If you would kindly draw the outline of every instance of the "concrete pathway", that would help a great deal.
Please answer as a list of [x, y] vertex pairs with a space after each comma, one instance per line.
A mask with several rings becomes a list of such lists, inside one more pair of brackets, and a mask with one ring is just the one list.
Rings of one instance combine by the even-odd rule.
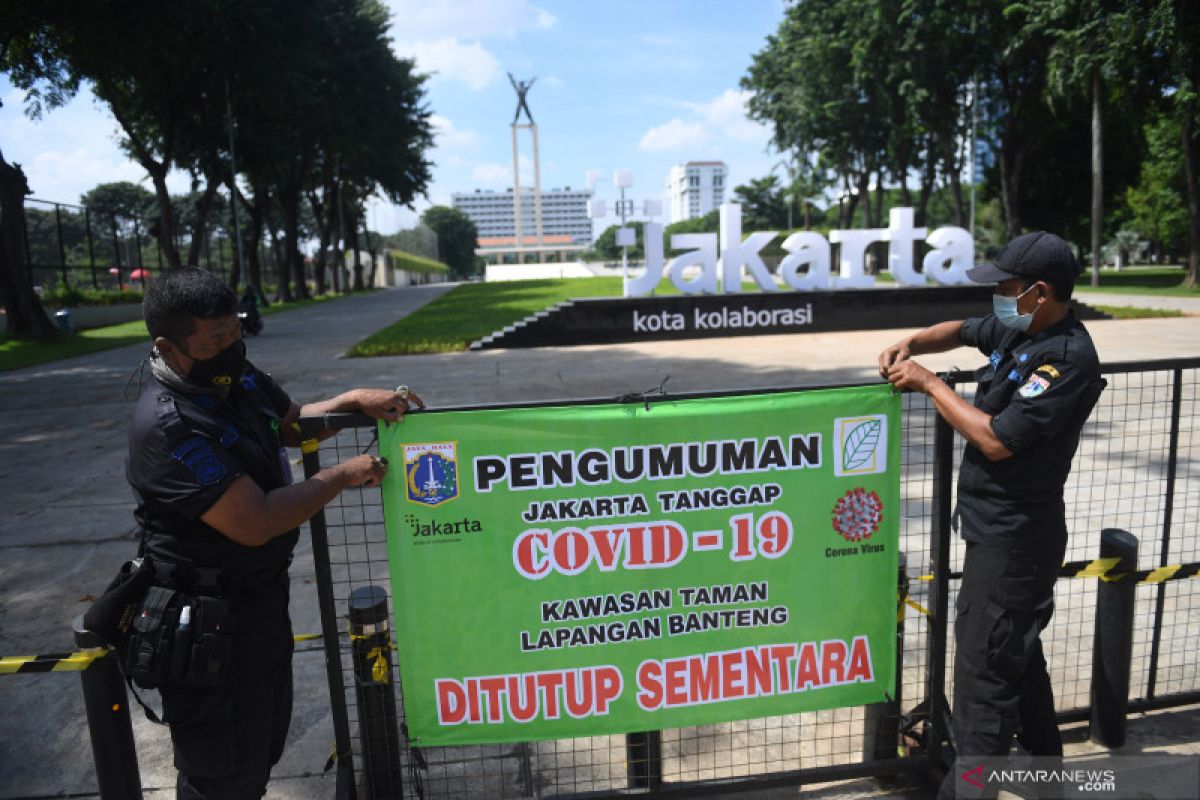
[[[432, 300], [451, 287], [433, 286], [388, 290], [324, 303], [266, 318], [264, 334], [249, 341], [250, 359], [269, 371], [301, 402], [324, 398], [350, 387], [410, 385], [436, 406], [611, 396], [658, 385], [667, 375], [672, 392], [776, 386], [796, 386], [875, 380], [876, 353], [906, 333], [898, 330], [740, 338], [357, 359], [339, 357], [351, 344]], [[147, 350], [140, 345], [0, 374], [0, 656], [70, 651], [70, 623], [135, 547], [131, 497], [123, 474], [130, 403], [122, 398], [122, 387]], [[0, 677], [0, 702], [10, 735], [0, 737], [0, 800], [94, 792], [95, 785], [78, 681], [73, 673]], [[332, 777], [316, 777], [333, 747], [323, 660], [316, 651], [296, 656], [297, 701], [288, 749], [268, 798], [332, 797]], [[1106, 362], [1200, 355], [1200, 318], [1090, 322], [1101, 356]], [[135, 723], [144, 786], [168, 789], [174, 779], [166, 733], [137, 716]], [[303, 535], [293, 570], [295, 630], [318, 631], [311, 551]], [[924, 360], [933, 369], [977, 366], [983, 357], [964, 349]], [[1187, 717], [1194, 735], [1196, 715]]]
[[1115, 292], [1105, 292], [1077, 291], [1074, 296], [1080, 301], [1091, 305], [1124, 306], [1158, 309], [1177, 310], [1187, 314], [1200, 314], [1200, 296], [1192, 297], [1181, 297], [1131, 294]]

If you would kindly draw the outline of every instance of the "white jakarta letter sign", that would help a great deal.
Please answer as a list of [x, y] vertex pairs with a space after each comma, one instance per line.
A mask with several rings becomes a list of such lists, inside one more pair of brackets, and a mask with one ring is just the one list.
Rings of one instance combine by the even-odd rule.
[[[872, 288], [875, 278], [865, 273], [865, 249], [873, 242], [888, 241], [888, 271], [901, 286], [925, 286], [930, 279], [943, 286], [969, 283], [965, 272], [974, 265], [974, 242], [969, 232], [959, 227], [943, 227], [930, 232], [914, 227], [912, 208], [892, 208], [887, 229], [831, 230], [828, 241], [816, 232], [799, 232], [789, 235], [781, 245], [787, 253], [778, 270], [785, 284], [795, 290]], [[671, 237], [671, 249], [690, 249], [665, 265], [673, 284], [686, 294], [742, 291], [744, 269], [763, 291], [775, 291], [779, 288], [759, 253], [774, 237], [776, 232], [756, 232], [742, 239], [740, 205], [723, 203], [720, 209], [720, 237], [714, 234], [676, 234]], [[625, 296], [642, 296], [652, 293], [664, 274], [662, 225], [648, 222], [644, 227], [646, 263], [642, 274], [626, 282]], [[922, 240], [933, 249], [922, 258], [922, 272], [917, 272], [914, 265], [914, 246]], [[831, 274], [831, 243], [839, 245], [838, 275]], [[700, 273], [688, 279], [684, 275], [684, 267], [698, 266]]]

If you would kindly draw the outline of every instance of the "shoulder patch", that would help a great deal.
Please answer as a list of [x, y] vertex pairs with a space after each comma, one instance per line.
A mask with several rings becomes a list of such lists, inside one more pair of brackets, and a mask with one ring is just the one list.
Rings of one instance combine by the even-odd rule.
[[1019, 390], [1019, 394], [1025, 398], [1033, 398], [1043, 393], [1049, 386], [1049, 381], [1040, 375], [1034, 374], [1028, 380]]
[[1037, 368], [1035, 372], [1044, 374], [1048, 376], [1052, 379], [1056, 379], [1062, 376], [1060, 372], [1053, 366], [1048, 363]]
[[201, 485], [209, 486], [219, 483], [227, 473], [227, 469], [218, 457], [208, 440], [200, 436], [196, 436], [184, 442], [172, 451], [172, 458], [184, 465], [193, 475]]

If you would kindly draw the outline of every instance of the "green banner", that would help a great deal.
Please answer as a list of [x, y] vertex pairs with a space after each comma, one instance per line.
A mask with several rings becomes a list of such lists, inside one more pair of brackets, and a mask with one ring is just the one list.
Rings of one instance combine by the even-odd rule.
[[401, 425], [380, 428], [380, 449], [392, 465], [382, 488], [407, 727], [418, 746], [509, 742], [673, 728], [883, 701], [894, 689], [899, 501], [899, 400], [886, 385], [643, 403], [479, 410], [409, 415]]

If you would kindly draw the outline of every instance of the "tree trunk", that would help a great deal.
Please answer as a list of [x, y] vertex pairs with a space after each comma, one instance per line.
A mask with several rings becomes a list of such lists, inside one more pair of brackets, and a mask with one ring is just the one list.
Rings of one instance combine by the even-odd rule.
[[968, 223], [962, 191], [960, 169], [954, 154], [954, 147], [948, 142], [945, 146], [944, 161], [946, 174], [949, 179], [954, 211], [954, 224], [959, 227], [966, 227]]
[[331, 280], [332, 288], [335, 293], [341, 293], [345, 266], [345, 248], [341, 220], [342, 209], [339, 197], [340, 189], [334, 184], [332, 193], [327, 195], [327, 201], [330, 236], [333, 241], [332, 252], [332, 273]]
[[367, 288], [371, 288], [375, 287], [377, 263], [377, 256], [373, 241], [366, 223], [366, 218], [364, 213], [362, 220], [363, 233], [370, 260], [370, 269], [366, 284]]
[[318, 247], [314, 260], [314, 279], [316, 294], [321, 295], [326, 294], [325, 269], [330, 236], [330, 227], [325, 217], [324, 207], [315, 189], [307, 193], [308, 200], [317, 224], [319, 241]]
[[207, 237], [207, 218], [216, 192], [219, 179], [214, 177], [208, 177], [205, 189], [201, 196], [196, 208], [196, 220], [191, 236], [191, 240], [188, 250], [187, 265], [191, 267], [198, 266], [204, 242]]
[[26, 177], [18, 165], [9, 165], [0, 153], [0, 292], [3, 296], [6, 315], [6, 330], [8, 334], [47, 339], [59, 335], [60, 331], [50, 320], [37, 297], [25, 257], [24, 197], [30, 193]]
[[264, 306], [269, 305], [269, 301], [263, 290], [262, 277], [262, 266], [260, 256], [259, 245], [262, 240], [265, 214], [259, 190], [254, 189], [254, 203], [246, 202], [239, 191], [238, 194], [248, 211], [249, 221], [249, 231], [244, 244], [246, 252], [246, 264], [248, 272], [247, 278], [253, 288], [259, 300]]
[[175, 268], [181, 266], [181, 260], [174, 233], [174, 223], [173, 202], [165, 182], [166, 168], [154, 161], [149, 165], [143, 161], [142, 165], [150, 174], [155, 190], [159, 211], [159, 216], [156, 234], [160, 247], [166, 259], [168, 267]]
[[228, 242], [232, 252], [229, 285], [236, 293], [244, 272], [247, 276], [247, 284], [249, 284], [249, 279], [239, 251], [238, 242], [241, 231], [237, 229], [238, 216], [233, 205], [239, 202], [239, 197], [236, 191], [230, 190], [230, 230], [232, 234]]
[[1091, 285], [1097, 288], [1100, 284], [1101, 243], [1103, 219], [1103, 162], [1102, 139], [1102, 83], [1099, 69], [1094, 67], [1092, 75], [1091, 164], [1092, 170], [1091, 225]]
[[285, 261], [284, 269], [291, 272], [296, 287], [295, 296], [300, 299], [307, 299], [309, 296], [305, 279], [303, 259], [299, 257], [298, 244], [298, 221], [300, 197], [300, 191], [290, 189], [280, 198], [284, 221], [284, 236], [283, 253]]
[[861, 199], [863, 204], [865, 225], [866, 228], [875, 228], [874, 210], [871, 202], [870, 187], [870, 180], [871, 170], [868, 168], [860, 174], [858, 182], [858, 195]]
[[926, 151], [925, 168], [922, 174], [917, 207], [915, 213], [915, 225], [920, 227], [925, 225], [928, 205], [936, 180], [936, 161], [932, 149], [927, 146]]
[[883, 184], [883, 172], [881, 169], [877, 182], [875, 199], [876, 207], [875, 216], [878, 223], [879, 227], [884, 227], [884, 223], [883, 208], [885, 196], [885, 190]]
[[1197, 102], [1194, 96], [1183, 104], [1183, 117], [1181, 126], [1185, 163], [1189, 227], [1188, 273], [1183, 286], [1190, 288], [1200, 287], [1200, 136], [1196, 135], [1195, 125], [1197, 110]]
[[277, 281], [276, 300], [282, 302], [288, 302], [294, 299], [291, 289], [290, 280], [290, 271], [288, 266], [286, 254], [280, 241], [279, 229], [272, 211], [271, 197], [267, 196], [264, 202], [264, 220], [266, 231], [271, 243], [271, 254]]
[[350, 238], [349, 242], [352, 260], [353, 280], [352, 287], [354, 291], [364, 291], [362, 264], [359, 259], [359, 245], [357, 228], [358, 220], [358, 209], [351, 206], [347, 225]]
[[1002, 141], [1001, 151], [999, 155], [1002, 206], [1004, 213], [1006, 226], [1009, 240], [1021, 234], [1021, 223], [1018, 198], [1020, 169], [1023, 161], [1023, 156], [1019, 149], [1015, 147], [1010, 143]]

